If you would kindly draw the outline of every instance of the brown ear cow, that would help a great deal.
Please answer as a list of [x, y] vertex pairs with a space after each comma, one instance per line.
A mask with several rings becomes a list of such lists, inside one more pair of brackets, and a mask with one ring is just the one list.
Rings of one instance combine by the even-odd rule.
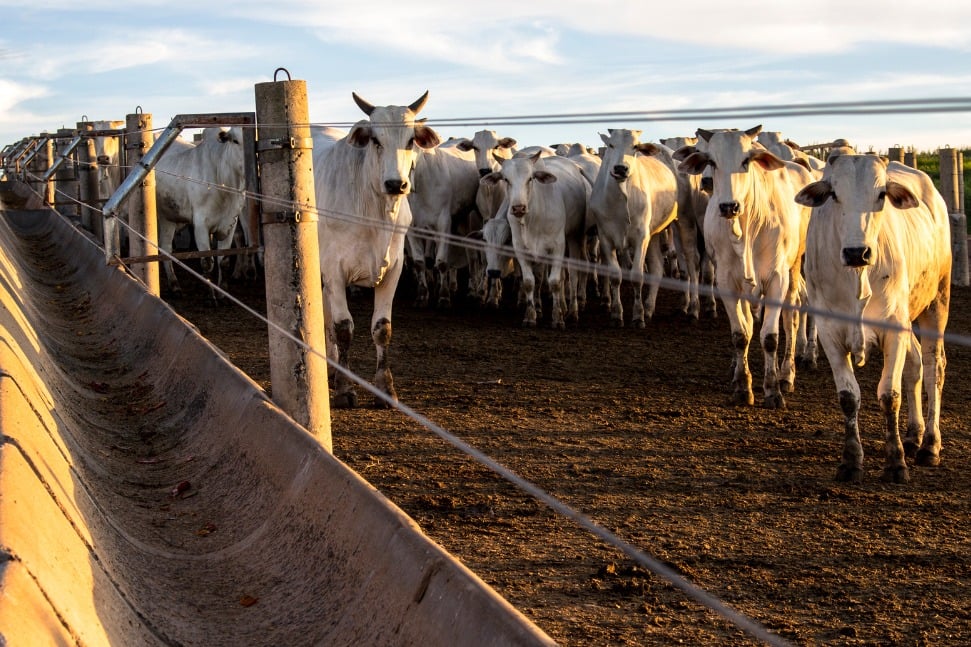
[[[946, 205], [926, 173], [871, 155], [842, 154], [829, 159], [824, 179], [801, 189], [795, 200], [814, 209], [807, 236], [805, 273], [812, 307], [839, 314], [847, 318], [818, 318], [819, 338], [831, 367], [845, 422], [842, 460], [836, 474], [838, 480], [856, 482], [862, 479], [863, 450], [858, 423], [860, 389], [852, 367], [864, 365], [868, 345], [875, 344], [883, 354], [883, 368], [877, 393], [885, 422], [885, 460], [883, 480], [900, 483], [910, 480], [904, 455], [915, 456], [917, 465], [932, 466], [939, 464], [941, 444], [939, 421], [945, 366], [943, 335], [948, 317], [951, 265], [950, 229]], [[902, 391], [908, 400], [907, 436], [901, 443], [898, 422]], [[922, 416], [921, 381], [926, 390], [926, 419]], [[919, 342], [911, 327], [915, 321], [921, 332]], [[876, 327], [873, 322], [887, 323], [888, 327]]]

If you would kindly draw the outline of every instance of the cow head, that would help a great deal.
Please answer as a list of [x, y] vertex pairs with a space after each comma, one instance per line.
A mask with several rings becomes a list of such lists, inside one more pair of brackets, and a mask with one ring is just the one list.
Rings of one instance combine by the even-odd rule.
[[632, 160], [637, 154], [646, 155], [654, 155], [661, 149], [654, 143], [640, 143], [639, 138], [642, 131], [638, 130], [618, 129], [609, 129], [607, 135], [601, 133], [601, 138], [606, 146], [604, 152], [601, 166], [610, 176], [620, 183], [624, 182], [630, 177]]
[[466, 152], [475, 151], [475, 163], [481, 177], [498, 170], [499, 164], [495, 159], [510, 159], [515, 152], [516, 140], [509, 137], [499, 138], [493, 130], [482, 130], [475, 133], [472, 140], [464, 138], [456, 144], [459, 149]]
[[505, 184], [507, 191], [506, 203], [508, 207], [508, 215], [521, 219], [527, 215], [533, 180], [545, 184], [556, 182], [556, 176], [536, 165], [542, 155], [542, 151], [538, 151], [532, 155], [524, 157], [517, 157], [500, 161], [501, 169], [484, 176], [480, 179], [480, 183], [486, 183], [497, 184], [501, 182]]
[[697, 134], [705, 143], [706, 152], [696, 151], [683, 160], [678, 169], [689, 174], [701, 174], [710, 167], [712, 180], [711, 203], [717, 205], [720, 215], [726, 218], [734, 218], [740, 215], [744, 205], [752, 194], [753, 179], [750, 172], [754, 165], [768, 171], [784, 168], [784, 162], [757, 143], [755, 139], [761, 130], [760, 125], [746, 131], [728, 130], [715, 131], [698, 129]]
[[377, 179], [377, 192], [392, 196], [405, 196], [412, 190], [410, 176], [416, 164], [418, 152], [415, 148], [435, 148], [441, 141], [436, 132], [415, 117], [427, 101], [428, 91], [407, 107], [393, 105], [381, 107], [373, 106], [356, 94], [352, 93], [355, 102], [370, 119], [358, 122], [348, 134], [347, 141], [352, 145], [366, 150], [365, 164], [375, 171], [370, 175]]
[[874, 155], [845, 155], [837, 156], [829, 162], [826, 179], [811, 183], [798, 192], [794, 198], [798, 204], [820, 209], [829, 201], [829, 207], [826, 213], [817, 217], [835, 217], [841, 245], [841, 260], [847, 267], [864, 267], [872, 264], [875, 260], [877, 238], [888, 202], [896, 209], [908, 209], [918, 206], [919, 200], [907, 187], [887, 178], [888, 160]]

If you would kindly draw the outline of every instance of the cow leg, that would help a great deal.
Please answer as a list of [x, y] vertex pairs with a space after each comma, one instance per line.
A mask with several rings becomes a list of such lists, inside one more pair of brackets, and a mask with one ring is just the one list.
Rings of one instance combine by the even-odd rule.
[[[656, 262], [660, 261], [661, 270], [663, 273], [663, 254], [660, 248], [661, 236], [652, 239], [645, 234], [641, 239], [641, 243], [635, 250], [631, 268], [631, 277], [634, 287], [634, 296], [632, 304], [632, 325], [637, 328], [645, 328], [645, 309], [643, 297], [645, 266], [648, 262], [649, 252], [657, 256], [651, 260], [652, 272]], [[653, 248], [650, 243], [654, 243]]]
[[[163, 218], [158, 218], [158, 240], [159, 248], [168, 254], [172, 254], [174, 236], [178, 228], [177, 224]], [[169, 290], [173, 296], [181, 296], [182, 290], [174, 270], [173, 262], [165, 255], [166, 260], [162, 262], [166, 277]]]
[[[332, 408], [352, 408], [358, 405], [354, 382], [344, 373], [350, 373], [350, 348], [354, 330], [354, 322], [348, 307], [346, 289], [341, 277], [323, 276], [322, 286], [325, 310], [324, 315], [328, 333], [326, 341], [329, 365], [328, 373], [331, 380]], [[327, 266], [321, 266], [326, 273]]]
[[[393, 301], [401, 271], [401, 265], [399, 261], [393, 265], [379, 285], [374, 288], [374, 309], [371, 320], [371, 334], [376, 350], [376, 370], [374, 378], [374, 386], [392, 401], [396, 402], [398, 398], [395, 388], [391, 368], [389, 352], [392, 336], [392, 327], [391, 320]], [[390, 406], [389, 402], [383, 399], [376, 399], [375, 406], [380, 407]]]
[[764, 363], [763, 383], [764, 407], [772, 409], [782, 409], [786, 406], [781, 383], [778, 356], [780, 321], [785, 321], [786, 345], [783, 355], [786, 365], [781, 379], [788, 379], [790, 386], [795, 379], [794, 357], [795, 333], [793, 320], [796, 314], [794, 310], [786, 309], [784, 316], [780, 304], [784, 297], [790, 303], [788, 274], [776, 273], [765, 287], [766, 300], [763, 305], [763, 314], [760, 334]]
[[847, 337], [852, 336], [852, 331], [847, 331], [847, 326], [834, 322], [829, 322], [819, 327], [819, 338], [831, 369], [840, 407], [844, 417], [844, 434], [841, 461], [837, 469], [835, 479], [840, 482], [858, 483], [862, 481], [862, 468], [864, 455], [862, 443], [859, 431], [858, 418], [860, 403], [860, 388], [855, 376], [847, 341]]
[[600, 254], [604, 262], [604, 279], [607, 284], [606, 289], [606, 304], [609, 308], [610, 318], [610, 326], [615, 327], [624, 327], [624, 316], [623, 307], [620, 296], [620, 289], [623, 276], [620, 261], [620, 255], [623, 251], [615, 248], [607, 238], [601, 235], [599, 239], [600, 245]]
[[921, 387], [923, 379], [923, 369], [920, 344], [916, 336], [911, 334], [902, 375], [902, 386], [907, 402], [908, 421], [903, 443], [905, 458], [915, 458], [924, 432], [924, 426], [923, 405], [921, 395]]
[[878, 388], [878, 399], [884, 419], [885, 463], [881, 479], [886, 482], [905, 483], [909, 481], [909, 474], [905, 461], [903, 445], [899, 433], [899, 412], [901, 401], [901, 393], [902, 375], [908, 350], [911, 332], [885, 332], [884, 343], [884, 365]]
[[748, 363], [749, 347], [753, 329], [751, 310], [746, 301], [727, 295], [723, 297], [725, 307], [729, 315], [734, 353], [733, 367], [731, 384], [733, 389], [733, 401], [740, 405], [754, 405], [754, 395], [752, 391], [752, 378]]
[[697, 243], [698, 229], [696, 224], [687, 220], [678, 219], [674, 222], [677, 227], [676, 246], [685, 271], [682, 278], [686, 279], [682, 312], [692, 320], [698, 320], [700, 315], [699, 279], [700, 267], [700, 256]]
[[536, 281], [532, 265], [527, 261], [520, 257], [519, 261], [522, 277], [522, 293], [525, 298], [525, 307], [524, 318], [522, 324], [525, 327], [535, 327], [537, 323], [537, 309], [536, 304], [537, 296]]
[[940, 293], [925, 312], [918, 317], [918, 323], [921, 328], [932, 332], [922, 336], [921, 343], [921, 353], [924, 383], [927, 400], [926, 422], [920, 448], [917, 453], [916, 464], [922, 466], [937, 466], [940, 462], [941, 437], [940, 430], [940, 411], [945, 374], [946, 362], [943, 334], [947, 323], [950, 285], [949, 278], [945, 277], [942, 281]]
[[551, 327], [555, 329], [565, 329], [565, 292], [562, 278], [562, 267], [561, 263], [562, 251], [558, 254], [556, 250], [551, 250], [554, 259], [549, 268], [548, 281], [551, 298]]
[[711, 258], [706, 254], [701, 257], [700, 272], [700, 282], [713, 290], [706, 290], [704, 296], [699, 297], [700, 304], [702, 307], [702, 315], [712, 319], [717, 317], [717, 300], [714, 292], [715, 282], [715, 273], [714, 264]]

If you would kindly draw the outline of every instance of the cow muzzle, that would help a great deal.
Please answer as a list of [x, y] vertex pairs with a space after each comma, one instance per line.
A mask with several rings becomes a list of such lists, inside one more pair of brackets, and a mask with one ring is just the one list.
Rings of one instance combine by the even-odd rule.
[[850, 267], [864, 267], [872, 264], [872, 250], [868, 247], [846, 247], [841, 250], [842, 260], [844, 265]]
[[719, 209], [720, 215], [725, 218], [735, 218], [741, 213], [741, 205], [736, 201], [730, 201], [732, 202], [719, 203]]
[[400, 179], [395, 180], [389, 179], [384, 182], [385, 193], [391, 195], [402, 195], [408, 192], [410, 188], [408, 180]]
[[611, 177], [619, 181], [623, 181], [629, 178], [629, 168], [625, 165], [616, 165], [612, 167], [610, 173]]
[[524, 217], [527, 213], [527, 205], [512, 205], [509, 209], [509, 213], [515, 217], [520, 218]]

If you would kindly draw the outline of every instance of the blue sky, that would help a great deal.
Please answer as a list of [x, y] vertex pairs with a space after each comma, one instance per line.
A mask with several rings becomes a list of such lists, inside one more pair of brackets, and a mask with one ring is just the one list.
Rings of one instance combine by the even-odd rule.
[[[434, 0], [412, 3], [369, 0], [358, 3], [292, 0], [241, 2], [0, 0], [0, 145], [83, 120], [123, 119], [139, 107], [161, 128], [176, 114], [254, 111], [254, 84], [272, 80], [278, 66], [307, 83], [311, 121], [348, 124], [363, 116], [350, 97], [353, 90], [375, 104], [408, 104], [429, 89], [431, 97], [422, 113], [434, 127], [436, 119], [711, 108], [842, 101], [971, 97], [971, 1], [937, 0], [933, 2], [853, 0], [798, 2], [753, 0], [680, 2], [641, 0], [496, 0], [472, 3]], [[597, 121], [570, 124], [435, 126], [442, 136], [468, 136], [486, 126], [525, 145], [577, 141], [596, 147], [608, 127], [640, 128], [645, 139], [694, 134], [695, 128], [750, 127], [760, 122], [804, 145], [844, 137], [863, 150], [900, 145], [929, 151], [945, 145], [971, 147], [971, 113], [782, 117], [737, 121]]]

